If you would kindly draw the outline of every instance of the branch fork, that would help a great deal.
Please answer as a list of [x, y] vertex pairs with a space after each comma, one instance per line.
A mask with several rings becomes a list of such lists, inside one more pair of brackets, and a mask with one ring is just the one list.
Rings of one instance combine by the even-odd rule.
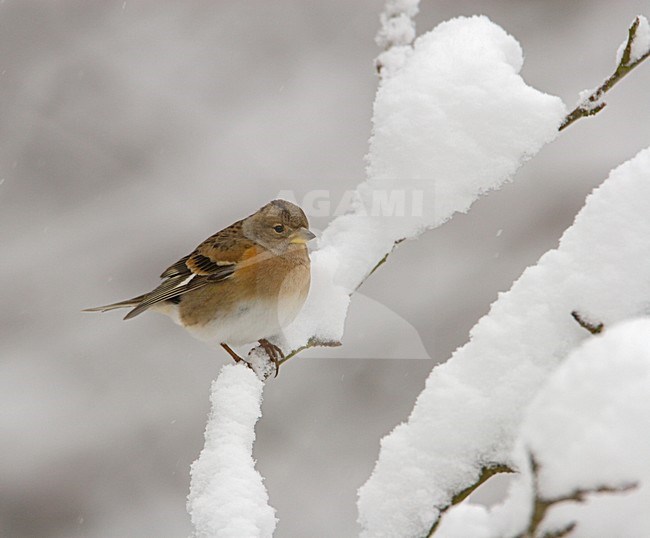
[[632, 58], [632, 53], [635, 42], [641, 21], [641, 17], [637, 16], [631, 25], [628, 30], [628, 37], [620, 59], [615, 71], [597, 88], [593, 90], [588, 90], [580, 93], [580, 100], [576, 108], [566, 116], [559, 128], [560, 132], [579, 119], [583, 117], [593, 116], [599, 112], [608, 104], [602, 100], [606, 92], [610, 89], [650, 55], [650, 48], [637, 58]]

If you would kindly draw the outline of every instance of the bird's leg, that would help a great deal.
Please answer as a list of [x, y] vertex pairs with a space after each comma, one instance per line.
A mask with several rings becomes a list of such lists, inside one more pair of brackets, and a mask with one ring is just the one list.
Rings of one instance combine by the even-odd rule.
[[285, 357], [281, 349], [264, 338], [258, 341], [264, 350], [274, 363], [276, 372], [275, 373], [275, 377], [277, 377], [279, 370], [279, 360]]
[[231, 349], [227, 344], [223, 343], [219, 344], [225, 349], [230, 356], [234, 359], [236, 363], [243, 362], [249, 367], [252, 368], [250, 364]]

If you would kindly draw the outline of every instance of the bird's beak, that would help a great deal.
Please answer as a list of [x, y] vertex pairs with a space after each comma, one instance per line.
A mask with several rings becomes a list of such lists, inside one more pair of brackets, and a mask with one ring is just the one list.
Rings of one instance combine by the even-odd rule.
[[290, 243], [299, 244], [304, 244], [317, 236], [308, 229], [303, 227], [293, 233], [290, 237]]

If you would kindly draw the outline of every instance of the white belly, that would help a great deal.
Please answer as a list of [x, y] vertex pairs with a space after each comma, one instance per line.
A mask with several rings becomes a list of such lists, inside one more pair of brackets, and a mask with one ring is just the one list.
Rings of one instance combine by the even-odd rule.
[[183, 325], [178, 314], [178, 309], [176, 305], [168, 303], [159, 303], [151, 309], [167, 315], [176, 323], [183, 326], [193, 336], [214, 346], [224, 343], [235, 346], [252, 343], [264, 338], [268, 338], [280, 333], [281, 329], [293, 321], [301, 309], [306, 298], [307, 288], [294, 293], [280, 293], [280, 300], [275, 303], [255, 300], [243, 304], [235, 311], [226, 316], [218, 315], [208, 322], [201, 325], [197, 324], [188, 326]]
[[277, 309], [271, 308], [266, 304], [256, 301], [241, 306], [236, 312], [224, 317], [217, 317], [203, 325], [193, 325], [185, 328], [196, 338], [214, 345], [225, 343], [236, 346], [254, 342], [260, 339], [269, 337], [278, 333], [289, 321], [283, 323], [279, 320]]

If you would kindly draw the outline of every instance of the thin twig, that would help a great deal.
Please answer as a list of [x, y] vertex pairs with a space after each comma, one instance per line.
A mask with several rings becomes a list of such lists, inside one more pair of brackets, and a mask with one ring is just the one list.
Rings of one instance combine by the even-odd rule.
[[306, 344], [292, 351], [279, 361], [280, 366], [302, 351], [310, 348], [317, 347], [336, 347], [341, 346], [341, 342], [332, 340], [328, 341], [321, 340], [314, 337], [311, 337]]
[[[630, 483], [617, 487], [613, 487], [605, 485], [590, 489], [577, 489], [569, 494], [553, 498], [545, 498], [540, 494], [539, 487], [539, 472], [540, 466], [532, 453], [529, 456], [533, 482], [534, 495], [533, 508], [530, 521], [527, 529], [519, 538], [537, 538], [539, 528], [543, 521], [549, 508], [559, 503], [572, 501], [581, 503], [586, 501], [589, 495], [604, 493], [622, 493], [637, 488], [638, 484], [634, 483]], [[562, 537], [575, 528], [575, 522], [571, 522], [564, 527], [556, 531], [545, 533], [541, 538]]]
[[575, 310], [571, 312], [571, 315], [578, 324], [583, 328], [588, 331], [592, 334], [597, 334], [601, 333], [604, 329], [604, 324], [601, 322], [596, 324], [586, 320], [579, 312]]
[[640, 22], [640, 18], [637, 17], [628, 30], [628, 38], [620, 61], [614, 73], [609, 77], [596, 89], [579, 103], [577, 107], [570, 113], [566, 117], [558, 129], [561, 131], [582, 117], [592, 116], [596, 114], [606, 106], [605, 102], [601, 100], [605, 93], [643, 61], [650, 56], [650, 50], [634, 61], [630, 61], [633, 45]]
[[502, 464], [491, 464], [482, 468], [478, 479], [472, 484], [453, 496], [450, 503], [444, 507], [439, 509], [439, 513], [426, 536], [427, 538], [431, 538], [437, 529], [443, 514], [451, 507], [460, 503], [464, 500], [480, 486], [493, 476], [502, 473], [514, 473], [515, 471], [509, 466]]

